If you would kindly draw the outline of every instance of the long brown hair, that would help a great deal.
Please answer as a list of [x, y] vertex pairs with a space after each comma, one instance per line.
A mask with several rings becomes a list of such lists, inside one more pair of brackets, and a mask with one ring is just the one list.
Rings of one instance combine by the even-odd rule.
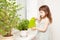
[[[50, 10], [48, 6], [46, 5], [44, 5], [40, 7], [39, 10], [40, 12], [41, 10], [45, 12], [45, 16], [43, 17], [48, 17], [48, 18], [50, 22], [51, 23], [52, 23], [52, 19]], [[41, 15], [40, 18], [42, 19]]]

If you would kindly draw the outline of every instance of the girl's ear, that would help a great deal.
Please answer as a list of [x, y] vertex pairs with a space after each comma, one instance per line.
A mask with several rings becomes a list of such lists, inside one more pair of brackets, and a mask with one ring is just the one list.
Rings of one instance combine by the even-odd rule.
[[46, 15], [48, 14], [47, 10], [46, 13], [45, 11]]

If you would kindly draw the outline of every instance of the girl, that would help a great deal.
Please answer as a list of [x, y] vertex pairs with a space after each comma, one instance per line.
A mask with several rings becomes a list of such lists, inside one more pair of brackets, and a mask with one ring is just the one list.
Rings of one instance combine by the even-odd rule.
[[38, 27], [34, 27], [31, 29], [35, 30], [39, 30], [38, 31], [36, 38], [33, 39], [36, 40], [49, 40], [49, 28], [50, 30], [49, 26], [52, 22], [52, 19], [50, 10], [48, 6], [46, 5], [44, 5], [40, 7], [39, 10], [40, 14], [39, 12], [40, 16], [39, 19], [35, 19], [38, 21], [37, 26]]

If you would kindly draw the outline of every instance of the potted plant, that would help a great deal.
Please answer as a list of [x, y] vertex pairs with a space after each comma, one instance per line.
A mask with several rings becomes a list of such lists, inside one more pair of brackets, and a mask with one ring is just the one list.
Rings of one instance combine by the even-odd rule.
[[19, 25], [17, 27], [18, 30], [20, 30], [20, 36], [22, 37], [26, 37], [27, 36], [27, 32], [28, 28], [29, 20], [25, 19], [21, 19], [23, 20], [20, 20]]
[[[18, 23], [19, 18], [16, 13], [18, 9], [17, 8], [18, 8], [18, 5], [16, 5], [16, 0], [9, 0], [9, 1], [6, 0], [0, 0], [0, 35], [2, 35], [3, 36], [1, 40], [14, 40], [12, 38], [13, 35], [11, 33], [12, 32], [12, 28], [16, 27]], [[10, 2], [9, 2], [10, 1]]]
[[21, 37], [25, 37], [28, 36], [28, 31], [29, 33], [32, 27], [36, 27], [36, 25], [35, 21], [36, 21], [34, 17], [33, 16], [30, 20], [30, 22], [28, 19], [24, 19], [20, 20], [18, 26], [16, 27], [19, 31], [20, 29], [20, 35]]

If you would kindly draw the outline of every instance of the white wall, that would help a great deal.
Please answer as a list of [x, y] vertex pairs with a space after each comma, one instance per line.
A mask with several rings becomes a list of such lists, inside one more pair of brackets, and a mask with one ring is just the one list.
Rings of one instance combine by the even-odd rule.
[[53, 26], [53, 33], [54, 31], [53, 36], [53, 40], [60, 40], [60, 17], [59, 19], [60, 15], [59, 12], [60, 14], [60, 0], [55, 0], [53, 1], [54, 3], [53, 9], [54, 7], [53, 12], [53, 16], [54, 20], [52, 21], [54, 21]]

